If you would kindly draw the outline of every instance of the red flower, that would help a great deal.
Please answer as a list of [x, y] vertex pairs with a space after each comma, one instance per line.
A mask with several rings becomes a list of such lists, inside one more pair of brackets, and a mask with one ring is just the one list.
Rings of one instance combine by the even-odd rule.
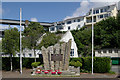
[[57, 72], [57, 74], [62, 74], [62, 72]]
[[51, 72], [51, 74], [56, 74], [56, 72]]
[[46, 70], [41, 70], [43, 72]]
[[41, 74], [41, 72], [40, 71], [36, 71], [37, 74]]
[[47, 74], [50, 72], [46, 71], [43, 73]]
[[48, 70], [46, 71], [51, 72], [53, 70]]

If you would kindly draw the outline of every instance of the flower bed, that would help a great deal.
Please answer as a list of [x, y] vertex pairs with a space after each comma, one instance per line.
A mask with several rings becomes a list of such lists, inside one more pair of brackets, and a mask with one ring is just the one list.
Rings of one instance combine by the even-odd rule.
[[41, 74], [41, 72], [39, 71], [34, 72], [37, 74]]
[[57, 72], [58, 75], [62, 74], [62, 72]]
[[56, 74], [56, 72], [51, 72], [52, 75]]
[[47, 74], [50, 72], [46, 71], [43, 73]]

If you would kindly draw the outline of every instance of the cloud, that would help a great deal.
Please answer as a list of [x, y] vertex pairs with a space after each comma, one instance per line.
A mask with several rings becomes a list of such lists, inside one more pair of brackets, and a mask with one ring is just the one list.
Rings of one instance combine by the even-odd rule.
[[[99, 0], [99, 2], [91, 2], [87, 0], [82, 0], [84, 1], [80, 2], [80, 7], [79, 7], [75, 10], [71, 16], [66, 16], [64, 19], [64, 20], [75, 17], [83, 16], [92, 8], [94, 8], [108, 5], [115, 4], [117, 2], [112, 2], [113, 1], [111, 0], [111, 2], [110, 1], [108, 2], [102, 2]], [[91, 1], [92, 1], [93, 0], [91, 0]]]
[[31, 21], [36, 22], [38, 22], [37, 18], [31, 18]]

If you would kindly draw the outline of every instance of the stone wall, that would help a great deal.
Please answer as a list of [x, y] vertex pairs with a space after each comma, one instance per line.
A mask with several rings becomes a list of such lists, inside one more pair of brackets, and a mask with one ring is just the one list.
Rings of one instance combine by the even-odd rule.
[[56, 70], [65, 71], [69, 70], [69, 62], [71, 47], [71, 39], [66, 43], [61, 43], [63, 44], [58, 43], [53, 46], [51, 46], [47, 48], [46, 49], [43, 45], [41, 49], [41, 50], [43, 57], [44, 69], [47, 70]]

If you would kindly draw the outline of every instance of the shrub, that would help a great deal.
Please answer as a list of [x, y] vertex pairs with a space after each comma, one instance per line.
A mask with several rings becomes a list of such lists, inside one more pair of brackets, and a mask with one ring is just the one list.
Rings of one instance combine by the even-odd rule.
[[[94, 61], [93, 65], [94, 69], [93, 67], [94, 70], [93, 71], [96, 73], [104, 73], [109, 72], [111, 67], [110, 64], [111, 59], [107, 57], [94, 57]], [[91, 68], [92, 66], [92, 58], [90, 57], [85, 57], [84, 60], [84, 64], [83, 62], [84, 66], [83, 68], [86, 70], [90, 71], [93, 69]]]
[[[93, 71], [96, 73], [106, 73], [110, 71], [111, 65], [110, 66], [111, 59], [108, 57], [94, 57], [94, 61], [93, 65], [94, 69], [93, 67], [94, 70]], [[82, 65], [81, 69], [87, 71], [87, 72], [91, 72], [92, 71], [92, 57], [81, 57], [83, 58], [79, 57], [81, 58], [71, 58], [70, 61], [70, 66], [75, 66], [76, 67], [81, 65], [78, 63], [75, 62], [80, 62]], [[84, 72], [84, 71], [83, 70], [83, 72]]]
[[71, 61], [69, 64], [70, 66], [74, 66], [75, 65], [75, 61]]
[[40, 65], [40, 62], [34, 62], [30, 65], [33, 67], [38, 67], [36, 66]]
[[75, 62], [74, 66], [77, 67], [81, 67], [82, 66], [82, 62], [81, 64], [78, 60], [77, 62]]
[[[10, 69], [10, 58], [8, 57], [2, 57], [2, 70], [6, 70], [9, 71]], [[25, 68], [32, 68], [31, 64], [34, 62], [34, 58], [24, 58], [23, 56], [22, 61], [22, 66]], [[19, 59], [20, 61], [19, 57], [12, 57], [13, 61], [12, 59], [13, 65], [13, 70], [21, 68], [20, 67], [20, 66], [19, 62], [20, 64]], [[43, 63], [43, 59], [41, 58], [37, 58], [37, 60], [36, 61], [41, 63], [42, 65]]]

